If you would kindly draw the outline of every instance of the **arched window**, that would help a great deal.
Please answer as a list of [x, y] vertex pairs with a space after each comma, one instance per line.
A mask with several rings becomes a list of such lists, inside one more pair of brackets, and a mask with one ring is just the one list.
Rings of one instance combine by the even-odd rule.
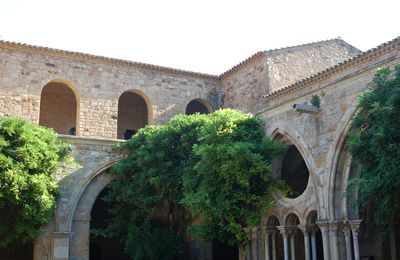
[[283, 159], [282, 164], [281, 176], [288, 184], [294, 192], [298, 195], [302, 194], [305, 190], [307, 186], [309, 178], [309, 171], [304, 160], [302, 156], [298, 150], [295, 145], [289, 145]]
[[202, 99], [196, 99], [189, 102], [186, 108], [185, 114], [187, 115], [191, 115], [197, 113], [203, 114], [207, 114], [212, 112], [212, 109], [208, 102]]
[[145, 100], [142, 96], [138, 94], [133, 91], [127, 91], [122, 94], [119, 99], [118, 106], [118, 116], [117, 139], [123, 139], [128, 140], [141, 128], [148, 124], [148, 108], [147, 104]]
[[43, 87], [41, 95], [39, 124], [46, 127], [53, 128], [57, 134], [61, 134], [76, 135], [76, 129], [78, 129], [77, 125], [78, 121], [77, 116], [77, 108], [78, 104], [77, 99], [73, 90], [67, 85], [63, 83], [55, 82], [51, 82]]

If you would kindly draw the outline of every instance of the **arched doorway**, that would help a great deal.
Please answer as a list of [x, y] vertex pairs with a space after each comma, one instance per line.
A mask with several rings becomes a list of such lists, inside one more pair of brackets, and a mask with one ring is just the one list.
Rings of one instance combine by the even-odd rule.
[[76, 135], [79, 129], [78, 124], [78, 100], [72, 88], [66, 84], [59, 82], [51, 82], [44, 86], [41, 93], [39, 125], [51, 128], [53, 128], [55, 132], [59, 134]]
[[114, 175], [107, 173], [104, 171], [95, 175], [84, 188], [76, 205], [73, 215], [71, 225], [70, 246], [69, 257], [72, 259], [89, 259], [90, 245], [90, 232], [92, 216], [92, 209], [96, 202], [101, 205], [95, 208], [100, 208], [99, 211], [102, 210], [101, 204], [102, 200], [98, 200], [101, 196], [102, 192], [106, 187], [115, 177]]
[[131, 138], [139, 129], [145, 127], [149, 122], [149, 110], [148, 105], [144, 98], [142, 94], [136, 91], [125, 91], [120, 97], [118, 103], [118, 114], [117, 139], [123, 139], [127, 140]]
[[208, 114], [212, 112], [212, 108], [211, 107], [207, 101], [202, 99], [197, 99], [190, 101], [186, 107], [185, 114], [187, 115], [191, 115], [197, 113], [204, 114]]
[[[117, 239], [105, 238], [100, 236], [96, 236], [92, 231], [90, 234], [90, 245], [89, 260], [106, 260], [110, 259], [121, 260], [130, 260], [129, 256], [125, 254], [123, 245]], [[103, 199], [109, 193], [109, 189], [106, 186], [98, 196], [92, 207], [91, 213], [90, 230], [106, 228], [107, 221], [110, 217], [108, 210], [108, 205]]]

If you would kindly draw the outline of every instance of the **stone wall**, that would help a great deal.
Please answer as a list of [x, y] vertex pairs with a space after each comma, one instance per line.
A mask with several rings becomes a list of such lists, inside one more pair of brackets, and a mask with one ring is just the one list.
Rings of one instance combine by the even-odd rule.
[[263, 100], [262, 96], [270, 93], [294, 83], [298, 81], [346, 60], [360, 53], [356, 48], [339, 39], [332, 39], [334, 40], [325, 41], [280, 49], [260, 52], [251, 57], [247, 60], [228, 71], [221, 76], [221, 89], [226, 95], [226, 106], [237, 108], [243, 111], [255, 113], [266, 107], [265, 101]]
[[[329, 222], [323, 231], [330, 232], [331, 259], [338, 259], [337, 239], [334, 223], [348, 218], [346, 201], [340, 195], [346, 187], [351, 159], [343, 147], [351, 118], [356, 110], [357, 97], [367, 89], [377, 68], [400, 64], [400, 44], [398, 40], [361, 55], [356, 58], [306, 79], [314, 73], [357, 54], [357, 50], [340, 40], [335, 40], [258, 53], [219, 77], [176, 70], [154, 66], [29, 46], [15, 45], [0, 41], [0, 115], [23, 117], [34, 123], [39, 122], [41, 92], [46, 83], [66, 84], [76, 96], [78, 117], [77, 126], [78, 136], [60, 136], [60, 140], [70, 143], [77, 165], [69, 169], [65, 175], [60, 177], [60, 196], [54, 220], [42, 230], [42, 234], [35, 243], [35, 259], [87, 259], [88, 249], [88, 229], [91, 207], [96, 197], [112, 178], [105, 171], [122, 157], [112, 150], [116, 143], [118, 111], [118, 99], [126, 91], [132, 91], [142, 97], [148, 106], [148, 122], [155, 124], [164, 124], [175, 114], [184, 113], [187, 105], [191, 100], [198, 99], [212, 103], [211, 97], [220, 91], [225, 93], [225, 107], [237, 108], [247, 112], [260, 111], [256, 114], [265, 124], [265, 134], [283, 140], [287, 143], [295, 145], [304, 159], [310, 174], [306, 190], [296, 198], [287, 198], [278, 193], [274, 194], [276, 202], [273, 208], [264, 214], [262, 221], [263, 227], [270, 216], [275, 216], [281, 225], [287, 224], [288, 215], [297, 216], [301, 225], [308, 224], [310, 215], [315, 215], [319, 221]], [[321, 97], [321, 109], [316, 113], [300, 113], [292, 109], [293, 105], [309, 103], [312, 94]], [[260, 229], [251, 234], [255, 245], [262, 241]], [[274, 169], [274, 176], [280, 176], [279, 167]], [[340, 158], [344, 158], [343, 166], [337, 167]], [[60, 111], [60, 120], [64, 119]], [[266, 93], [266, 99], [261, 98]]]
[[218, 77], [143, 64], [134, 63], [81, 54], [60, 51], [37, 47], [15, 45], [0, 41], [0, 114], [25, 118], [34, 123], [39, 123], [40, 99], [42, 88], [50, 82], [62, 83], [67, 85], [74, 91], [78, 101], [78, 135], [84, 136], [116, 138], [117, 134], [117, 120], [118, 100], [122, 93], [129, 90], [140, 92], [150, 108], [149, 115], [149, 121], [154, 124], [164, 124], [174, 115], [185, 112], [186, 105], [193, 99], [201, 98], [207, 100], [210, 92], [214, 90], [219, 84]]
[[[373, 60], [367, 59], [342, 70], [331, 74], [323, 79], [317, 80], [311, 84], [306, 84], [288, 93], [283, 93], [275, 98], [271, 97], [267, 100], [267, 108], [256, 115], [265, 123], [265, 131], [268, 136], [276, 136], [280, 135], [290, 139], [292, 143], [296, 145], [305, 160], [310, 172], [309, 187], [298, 199], [285, 199], [277, 204], [289, 212], [291, 207], [302, 216], [313, 204], [318, 210], [319, 219], [328, 219], [335, 218], [331, 207], [332, 179], [336, 174], [333, 170], [334, 156], [341, 152], [343, 139], [345, 135], [352, 116], [356, 110], [357, 99], [369, 86], [377, 69], [383, 66], [394, 66], [400, 63], [399, 51], [394, 49]], [[321, 99], [321, 107], [319, 112], [313, 114], [294, 111], [293, 105], [309, 103], [312, 95], [318, 95]]]

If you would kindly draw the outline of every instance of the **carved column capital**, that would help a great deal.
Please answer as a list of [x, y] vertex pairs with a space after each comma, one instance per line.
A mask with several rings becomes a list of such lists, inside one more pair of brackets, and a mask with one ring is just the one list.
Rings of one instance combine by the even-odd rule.
[[349, 220], [348, 223], [353, 233], [353, 235], [358, 235], [359, 228], [362, 221], [363, 220]]
[[342, 229], [345, 237], [350, 237], [351, 235], [351, 229], [349, 223], [348, 225], [348, 221], [343, 221], [342, 225]]
[[338, 235], [338, 231], [339, 231], [341, 227], [341, 223], [337, 221], [331, 221], [333, 222], [329, 222], [329, 232], [330, 236], [336, 236]]
[[265, 226], [260, 226], [262, 227], [258, 227], [260, 228], [261, 236], [264, 237], [267, 235], [267, 227]]
[[304, 236], [309, 236], [310, 234], [311, 233], [316, 231], [316, 229], [315, 225], [305, 224], [303, 225], [299, 225], [297, 226], [302, 232]]
[[252, 239], [257, 239], [257, 237], [259, 229], [258, 227], [254, 227], [253, 229], [252, 227], [251, 236]]
[[329, 222], [325, 221], [326, 222], [318, 222], [316, 223], [320, 229], [323, 237], [327, 237], [329, 234]]
[[247, 228], [243, 228], [243, 229], [245, 232], [249, 240], [250, 238], [251, 240], [252, 228], [250, 227], [245, 227]]
[[277, 226], [278, 229], [280, 233], [283, 237], [284, 239], [288, 239], [291, 233], [291, 229], [286, 226]]

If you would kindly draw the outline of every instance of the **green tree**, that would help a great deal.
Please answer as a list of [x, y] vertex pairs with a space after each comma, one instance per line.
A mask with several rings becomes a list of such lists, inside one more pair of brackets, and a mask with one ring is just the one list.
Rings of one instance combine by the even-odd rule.
[[[273, 157], [283, 151], [282, 146], [265, 137], [261, 123], [256, 117], [233, 110], [226, 109], [207, 115], [177, 115], [168, 124], [161, 126], [149, 126], [140, 130], [132, 139], [120, 146], [121, 150], [129, 151], [127, 157], [112, 168], [111, 172], [120, 176], [110, 184], [110, 192], [106, 198], [111, 208], [110, 212], [112, 216], [106, 229], [94, 231], [105, 236], [121, 238], [131, 256], [135, 259], [147, 258], [152, 259], [172, 259], [181, 253], [183, 235], [188, 231], [195, 237], [204, 241], [221, 240], [232, 244], [246, 242], [243, 226], [255, 224], [260, 218], [261, 212], [271, 205], [272, 199], [268, 192], [274, 183], [270, 176], [270, 162]], [[158, 251], [167, 252], [160, 255], [153, 255]], [[196, 225], [191, 224], [196, 217]]]
[[359, 201], [363, 207], [368, 203], [373, 203], [377, 208], [375, 215], [377, 223], [387, 224], [389, 220], [393, 218], [396, 211], [400, 210], [400, 96], [400, 66], [397, 66], [393, 71], [388, 68], [381, 69], [375, 74], [370, 91], [364, 93], [360, 98], [357, 107], [359, 111], [353, 119], [350, 135], [349, 147], [353, 158], [360, 166], [359, 178], [352, 180], [350, 185], [359, 190]]
[[56, 201], [56, 197], [57, 183], [52, 174], [57, 170], [58, 161], [66, 154], [63, 145], [57, 143], [56, 134], [51, 130], [35, 125], [30, 124], [24, 120], [10, 118], [0, 117], [0, 235], [0, 246], [6, 246], [14, 242], [28, 242], [37, 237], [39, 228], [50, 220]]

